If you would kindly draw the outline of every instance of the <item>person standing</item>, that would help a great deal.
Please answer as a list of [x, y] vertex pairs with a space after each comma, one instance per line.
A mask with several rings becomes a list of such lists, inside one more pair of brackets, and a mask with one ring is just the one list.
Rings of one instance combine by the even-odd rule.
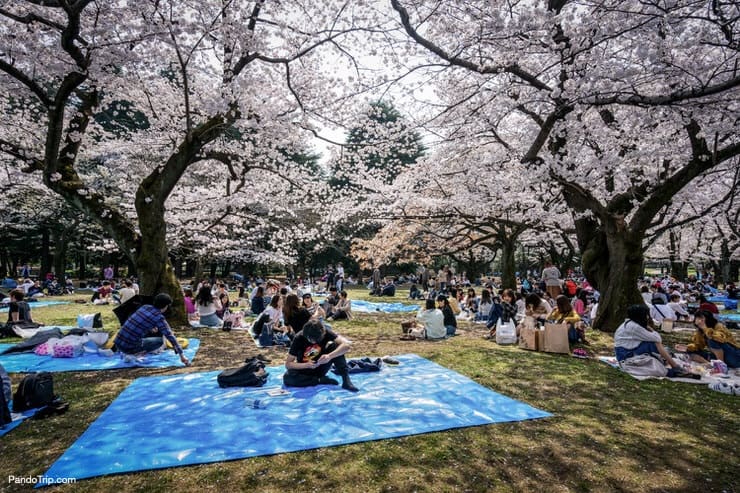
[[108, 265], [104, 270], [103, 272], [103, 276], [105, 280], [110, 281], [112, 280], [114, 275], [114, 271], [112, 265]]
[[545, 267], [542, 272], [542, 281], [544, 282], [546, 290], [550, 295], [552, 299], [556, 299], [562, 293], [560, 276], [560, 272], [549, 260], [545, 262]]

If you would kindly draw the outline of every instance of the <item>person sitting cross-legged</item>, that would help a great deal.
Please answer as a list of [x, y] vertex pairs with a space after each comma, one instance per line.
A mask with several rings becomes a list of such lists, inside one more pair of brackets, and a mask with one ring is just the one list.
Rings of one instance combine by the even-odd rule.
[[115, 349], [130, 358], [147, 353], [156, 353], [164, 346], [163, 336], [170, 342], [176, 354], [178, 354], [182, 363], [186, 366], [190, 365], [189, 359], [185, 356], [181, 347], [172, 332], [164, 314], [172, 303], [172, 298], [164, 292], [155, 296], [153, 305], [143, 305], [127, 319], [117, 334], [114, 343]]
[[283, 379], [285, 386], [304, 387], [314, 386], [322, 384], [337, 385], [339, 381], [326, 376], [332, 365], [342, 380], [342, 388], [354, 392], [359, 390], [350, 380], [345, 354], [351, 349], [351, 343], [348, 339], [325, 328], [319, 320], [313, 319], [308, 321], [296, 335], [291, 344], [285, 364], [286, 370]]

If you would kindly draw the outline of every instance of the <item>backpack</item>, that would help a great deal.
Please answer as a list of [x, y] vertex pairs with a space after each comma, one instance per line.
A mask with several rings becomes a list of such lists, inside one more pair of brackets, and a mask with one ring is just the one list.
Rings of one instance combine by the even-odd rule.
[[246, 361], [244, 365], [238, 368], [228, 369], [223, 371], [217, 377], [218, 386], [222, 388], [231, 387], [261, 387], [266, 383], [268, 376], [264, 369], [264, 364], [256, 358], [252, 358]]
[[47, 372], [39, 372], [26, 375], [20, 383], [13, 397], [13, 411], [20, 412], [30, 409], [42, 407], [49, 405], [54, 399], [53, 382], [52, 375]]

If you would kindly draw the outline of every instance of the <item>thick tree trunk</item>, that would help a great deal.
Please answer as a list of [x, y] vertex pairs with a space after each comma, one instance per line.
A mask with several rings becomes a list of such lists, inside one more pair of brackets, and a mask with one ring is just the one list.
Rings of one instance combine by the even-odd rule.
[[740, 261], [736, 260], [731, 260], [730, 265], [730, 271], [729, 276], [730, 282], [736, 282], [740, 281]]
[[79, 262], [78, 277], [80, 281], [86, 280], [87, 276], [87, 253], [84, 249], [78, 253]]
[[154, 200], [146, 200], [153, 195], [140, 186], [136, 196], [136, 206], [139, 223], [141, 246], [136, 261], [140, 284], [140, 291], [142, 295], [154, 296], [159, 293], [167, 293], [172, 297], [173, 301], [168, 319], [171, 326], [175, 327], [188, 325], [187, 316], [185, 312], [183, 294], [169, 259], [166, 238], [166, 226], [164, 205]]
[[721, 241], [721, 249], [719, 263], [720, 268], [716, 271], [719, 277], [716, 281], [726, 285], [734, 280], [731, 275], [731, 270], [730, 266], [731, 262], [731, 252], [729, 246], [729, 242], [726, 238]]
[[586, 245], [583, 252], [583, 269], [589, 282], [600, 291], [600, 301], [596, 319], [593, 324], [595, 329], [613, 333], [626, 317], [626, 310], [630, 305], [644, 303], [637, 289], [637, 279], [641, 276], [643, 259], [642, 248], [643, 235], [627, 231], [623, 219], [610, 216], [602, 226], [591, 220], [580, 220], [575, 223], [580, 244]]

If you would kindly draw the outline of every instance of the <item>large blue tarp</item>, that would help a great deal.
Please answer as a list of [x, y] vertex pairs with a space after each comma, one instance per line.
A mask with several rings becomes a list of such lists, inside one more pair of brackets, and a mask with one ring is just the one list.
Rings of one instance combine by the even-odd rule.
[[[415, 355], [402, 355], [398, 366], [384, 366], [380, 372], [355, 374], [351, 377], [361, 391], [354, 393], [329, 385], [305, 388], [287, 388], [289, 395], [269, 398], [268, 391], [281, 387], [284, 367], [268, 367], [269, 379], [263, 388], [219, 388], [216, 382], [217, 372], [208, 372], [137, 378], [50, 468], [44, 475], [48, 478], [87, 478], [102, 475], [238, 459], [445, 430], [455, 428], [548, 417], [550, 414], [492, 391], [457, 373]], [[268, 399], [266, 409], [255, 409], [249, 405], [255, 399]]]
[[380, 302], [372, 302], [360, 300], [352, 300], [351, 302], [352, 312], [359, 312], [367, 313], [378, 312], [390, 313], [403, 312], [418, 312], [422, 307], [418, 304], [411, 304]]
[[[40, 356], [33, 353], [13, 353], [0, 356], [0, 363], [9, 372], [33, 372], [40, 371], [55, 372], [115, 369], [120, 368], [145, 367], [160, 368], [183, 365], [178, 357], [172, 350], [167, 350], [159, 354], [149, 354], [143, 357], [140, 362], [124, 362], [118, 353], [108, 357], [92, 353], [86, 353], [81, 356], [73, 358], [56, 358], [49, 356]], [[192, 361], [199, 347], [200, 341], [196, 339], [189, 339], [188, 348], [184, 350], [185, 355]], [[0, 344], [0, 353], [12, 346], [12, 344]]]
[[[4, 427], [0, 427], [0, 438], [14, 429], [18, 426], [26, 419], [34, 415], [38, 409], [32, 409], [22, 412], [24, 413], [12, 413], [12, 422], [6, 424]], [[12, 409], [12, 402], [8, 404]]]
[[718, 320], [723, 321], [729, 321], [736, 322], [740, 323], [740, 313], [736, 314], [725, 314], [719, 315], [717, 316]]
[[[52, 306], [57, 305], [68, 304], [71, 302], [63, 301], [36, 301], [34, 302], [29, 302], [28, 304], [31, 309]], [[9, 308], [7, 306], [0, 309], [0, 313], [8, 312]]]

